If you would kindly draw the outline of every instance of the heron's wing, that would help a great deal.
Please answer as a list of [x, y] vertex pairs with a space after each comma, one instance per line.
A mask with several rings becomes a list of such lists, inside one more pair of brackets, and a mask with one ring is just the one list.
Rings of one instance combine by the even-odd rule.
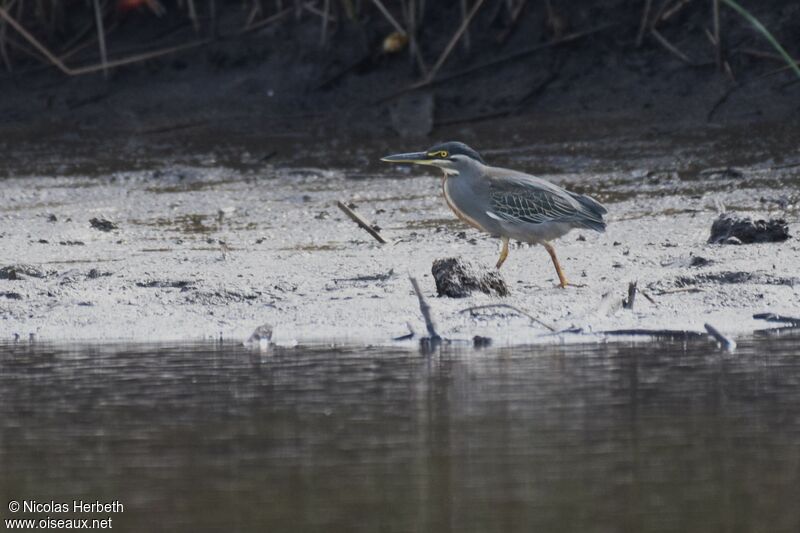
[[506, 177], [492, 178], [489, 181], [490, 212], [488, 214], [493, 218], [510, 222], [523, 222], [533, 224], [538, 224], [547, 222], [570, 221], [574, 220], [580, 215], [580, 206], [568, 192], [546, 181], [526, 175], [520, 176], [511, 175]]

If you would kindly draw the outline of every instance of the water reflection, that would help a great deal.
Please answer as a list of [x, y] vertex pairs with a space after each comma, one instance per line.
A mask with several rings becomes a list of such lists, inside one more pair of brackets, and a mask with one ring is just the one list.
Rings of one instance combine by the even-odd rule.
[[[742, 342], [734, 356], [711, 352], [708, 345], [648, 344], [445, 351], [429, 357], [401, 349], [317, 347], [258, 353], [233, 345], [3, 346], [0, 353], [0, 499], [72, 500], [78, 498], [122, 501], [126, 511], [115, 518], [115, 527], [123, 530], [404, 531], [799, 531], [800, 523], [800, 356], [796, 339], [778, 337]], [[3, 503], [0, 518], [9, 518]]]

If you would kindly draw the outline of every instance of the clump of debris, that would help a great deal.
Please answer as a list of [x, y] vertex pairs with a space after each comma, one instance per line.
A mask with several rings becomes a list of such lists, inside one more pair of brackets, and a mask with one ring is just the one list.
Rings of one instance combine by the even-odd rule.
[[774, 242], [782, 242], [790, 238], [787, 222], [783, 219], [753, 220], [749, 217], [738, 217], [729, 213], [723, 213], [714, 221], [708, 242], [712, 244], [744, 244]]
[[456, 298], [468, 297], [472, 292], [479, 291], [489, 295], [507, 296], [509, 292], [506, 283], [497, 270], [476, 266], [459, 258], [446, 258], [435, 260], [432, 267], [432, 272], [436, 285], [438, 295]]
[[106, 219], [100, 218], [90, 218], [90, 224], [92, 228], [102, 231], [107, 232], [118, 229], [118, 225], [111, 221]]

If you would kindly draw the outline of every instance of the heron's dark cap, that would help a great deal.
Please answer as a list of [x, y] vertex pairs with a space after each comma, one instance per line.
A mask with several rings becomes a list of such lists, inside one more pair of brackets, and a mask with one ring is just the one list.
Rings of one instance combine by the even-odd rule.
[[427, 150], [428, 153], [445, 152], [450, 156], [455, 155], [464, 155], [478, 161], [483, 164], [485, 164], [485, 162], [479, 153], [464, 143], [456, 141], [450, 141], [435, 145]]

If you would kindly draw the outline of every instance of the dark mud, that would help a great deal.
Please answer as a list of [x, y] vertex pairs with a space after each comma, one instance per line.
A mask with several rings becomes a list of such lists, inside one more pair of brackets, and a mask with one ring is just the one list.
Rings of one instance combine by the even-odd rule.
[[[201, 151], [246, 143], [254, 148], [236, 154], [239, 165], [258, 165], [271, 160], [296, 161], [297, 150], [333, 137], [342, 142], [407, 137], [427, 145], [427, 139], [459, 138], [480, 145], [464, 134], [452, 135], [488, 120], [524, 117], [524, 123], [542, 125], [531, 129], [510, 125], [502, 143], [490, 143], [491, 148], [514, 149], [538, 140], [541, 130], [566, 118], [590, 132], [592, 121], [635, 120], [644, 136], [670, 129], [722, 124], [798, 121], [800, 83], [769, 54], [774, 51], [741, 17], [725, 7], [722, 11], [723, 59], [731, 69], [720, 71], [705, 32], [712, 23], [708, 7], [696, 2], [683, 3], [675, 14], [659, 22], [659, 32], [689, 58], [687, 63], [669, 51], [650, 32], [638, 39], [643, 6], [622, 0], [600, 3], [582, 0], [574, 2], [533, 3], [525, 8], [515, 24], [504, 15], [504, 2], [487, 2], [469, 29], [469, 47], [457, 45], [433, 83], [413, 90], [423, 75], [406, 54], [380, 55], [381, 40], [394, 29], [372, 6], [364, 7], [364, 19], [350, 23], [342, 15], [321, 44], [319, 17], [307, 10], [255, 32], [239, 35], [243, 14], [238, 2], [221, 2], [213, 33], [204, 27], [198, 37], [189, 21], [171, 10], [160, 20], [143, 10], [120, 19], [108, 41], [110, 57], [119, 57], [145, 45], [171, 45], [208, 38], [207, 44], [173, 55], [112, 70], [107, 79], [101, 73], [71, 77], [26, 56], [16, 61], [13, 72], [0, 75], [0, 143], [11, 167], [47, 164], [74, 165], [80, 174], [103, 165], [108, 172], [142, 166], [148, 160], [173, 156], [186, 139]], [[428, 2], [419, 38], [423, 60], [431, 67], [454, 33], [458, 1]], [[748, 6], [794, 56], [800, 55], [800, 8], [795, 4], [773, 0]], [[69, 60], [77, 64], [97, 63], [96, 46], [85, 46]], [[56, 141], [70, 148], [70, 158], [56, 158], [46, 143]], [[116, 156], [122, 149], [128, 156], [122, 169]], [[723, 161], [724, 167], [736, 166], [737, 161]], [[557, 46], [547, 45], [573, 35]], [[327, 162], [340, 166], [342, 158]]]

